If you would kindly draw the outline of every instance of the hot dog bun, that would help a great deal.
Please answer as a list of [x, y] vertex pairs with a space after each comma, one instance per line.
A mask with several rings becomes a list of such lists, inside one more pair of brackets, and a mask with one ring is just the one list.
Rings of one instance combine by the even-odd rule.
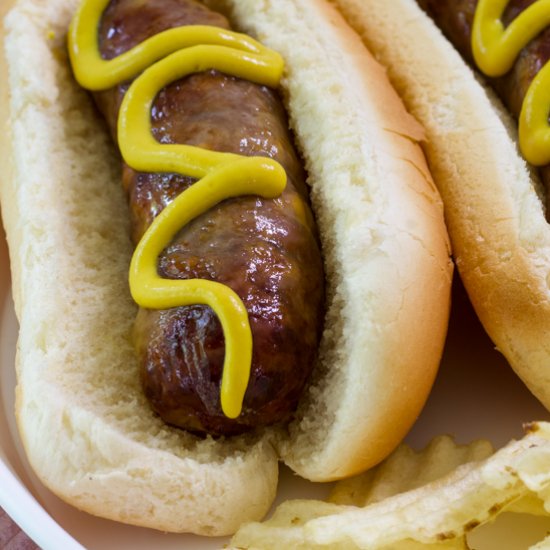
[[550, 265], [550, 229], [545, 216], [540, 185], [518, 151], [517, 126], [491, 91], [485, 87], [435, 25], [413, 0], [335, 0], [338, 7], [378, 59], [387, 67], [390, 78], [409, 109], [425, 127], [427, 136], [425, 148], [431, 169], [444, 201], [445, 213], [457, 266], [475, 310], [491, 339], [537, 398], [550, 410], [550, 293], [548, 276]]
[[415, 420], [432, 385], [442, 350], [449, 310], [451, 266], [441, 204], [418, 143], [423, 137], [421, 128], [405, 111], [381, 69], [333, 8], [320, 1], [224, 2], [236, 27], [254, 35], [283, 55], [287, 69], [282, 87], [293, 129], [309, 174], [313, 205], [320, 227], [327, 274], [328, 308], [319, 366], [291, 427], [225, 440], [201, 439], [165, 425], [153, 415], [140, 389], [130, 335], [136, 310], [126, 285], [131, 252], [126, 201], [120, 183], [120, 162], [87, 94], [74, 83], [67, 60], [64, 37], [77, 0], [20, 0], [5, 20], [5, 51], [9, 73], [8, 130], [2, 145], [6, 159], [12, 159], [12, 177], [2, 177], [0, 198], [10, 251], [16, 311], [21, 325], [18, 352], [17, 418], [22, 440], [32, 467], [47, 486], [65, 500], [94, 515], [168, 531], [218, 535], [231, 533], [244, 521], [264, 516], [276, 492], [278, 455], [300, 475], [313, 480], [330, 480], [350, 475], [377, 463], [395, 447]]

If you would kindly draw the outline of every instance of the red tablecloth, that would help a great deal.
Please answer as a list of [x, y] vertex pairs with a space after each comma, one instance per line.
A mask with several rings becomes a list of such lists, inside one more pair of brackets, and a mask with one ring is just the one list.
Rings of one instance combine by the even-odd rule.
[[32, 540], [23, 533], [16, 523], [0, 508], [0, 550], [34, 550], [39, 548]]

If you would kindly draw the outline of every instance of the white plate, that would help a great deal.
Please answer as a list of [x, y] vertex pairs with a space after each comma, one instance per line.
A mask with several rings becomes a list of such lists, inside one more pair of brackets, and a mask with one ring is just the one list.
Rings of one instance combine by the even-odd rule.
[[[46, 550], [71, 550], [84, 548], [105, 550], [142, 549], [221, 548], [228, 539], [211, 539], [188, 535], [169, 535], [150, 530], [128, 526], [90, 516], [65, 504], [43, 487], [33, 474], [26, 461], [17, 432], [13, 410], [15, 381], [14, 366], [17, 326], [10, 294], [9, 262], [4, 236], [0, 233], [0, 505], [40, 547]], [[423, 447], [433, 436], [443, 433], [451, 434], [462, 444], [477, 438], [489, 438], [497, 447], [505, 444], [508, 440], [522, 436], [522, 422], [538, 419], [548, 419], [549, 415], [524, 387], [486, 337], [465, 298], [462, 289], [456, 285], [449, 336], [439, 376], [426, 407], [407, 439], [414, 448]], [[549, 520], [516, 517], [484, 529], [470, 538], [470, 544], [477, 549], [519, 550], [541, 539], [550, 528]], [[307, 483], [283, 467], [277, 502], [289, 498], [325, 498], [332, 485]]]

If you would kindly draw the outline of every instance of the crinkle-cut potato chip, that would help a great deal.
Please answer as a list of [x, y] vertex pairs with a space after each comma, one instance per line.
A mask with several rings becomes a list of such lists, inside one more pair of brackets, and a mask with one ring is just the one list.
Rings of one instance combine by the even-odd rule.
[[[245, 524], [232, 539], [231, 548], [248, 549], [309, 549], [313, 548], [387, 550], [413, 550], [425, 548], [450, 549], [467, 549], [466, 534], [476, 527], [493, 519], [504, 510], [548, 515], [550, 510], [550, 423], [541, 422], [527, 425], [527, 435], [518, 441], [513, 441], [486, 459], [491, 450], [487, 443], [477, 442], [469, 446], [457, 446], [448, 438], [436, 438], [424, 451], [417, 453], [403, 446], [373, 472], [350, 482], [341, 482], [331, 498], [341, 503], [306, 500], [288, 501], [279, 506], [272, 518], [263, 523]], [[539, 550], [550, 547], [549, 538], [531, 548]], [[365, 503], [358, 506], [351, 503]]]
[[443, 435], [434, 438], [423, 451], [418, 452], [403, 444], [379, 466], [357, 476], [342, 481], [336, 484], [329, 499], [333, 503], [358, 506], [366, 506], [394, 495], [415, 489], [446, 475], [459, 466], [466, 463], [486, 459], [495, 452], [491, 442], [484, 440], [479, 440], [466, 445], [457, 445], [450, 436]]

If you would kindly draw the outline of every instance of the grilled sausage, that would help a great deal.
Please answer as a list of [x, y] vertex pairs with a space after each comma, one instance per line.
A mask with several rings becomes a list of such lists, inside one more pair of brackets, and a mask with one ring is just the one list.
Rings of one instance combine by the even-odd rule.
[[[189, 144], [213, 150], [240, 154], [269, 156], [281, 163], [287, 172], [288, 182], [282, 196], [272, 200], [248, 197], [227, 200], [184, 227], [159, 258], [158, 271], [161, 276], [172, 279], [202, 278], [220, 282], [232, 288], [244, 302], [249, 315], [254, 345], [251, 374], [240, 417], [233, 421], [223, 415], [220, 404], [220, 387], [225, 348], [221, 325], [210, 307], [200, 305], [161, 310], [140, 310], [136, 325], [136, 345], [141, 364], [144, 390], [154, 409], [167, 422], [192, 431], [225, 436], [287, 419], [295, 407], [315, 360], [323, 314], [323, 272], [318, 240], [308, 203], [304, 172], [293, 146], [283, 105], [274, 90], [209, 70], [174, 82], [159, 93], [152, 109], [153, 136], [161, 143]], [[159, 32], [175, 26], [199, 24], [229, 27], [226, 19], [192, 0], [112, 0], [104, 14], [99, 32], [101, 53], [105, 59], [113, 58]], [[133, 237], [136, 243], [158, 213], [194, 180], [179, 175], [137, 172], [125, 165], [123, 169], [123, 183], [128, 193], [133, 225]], [[96, 95], [96, 100], [114, 135], [120, 103], [128, 87], [127, 83]]]

